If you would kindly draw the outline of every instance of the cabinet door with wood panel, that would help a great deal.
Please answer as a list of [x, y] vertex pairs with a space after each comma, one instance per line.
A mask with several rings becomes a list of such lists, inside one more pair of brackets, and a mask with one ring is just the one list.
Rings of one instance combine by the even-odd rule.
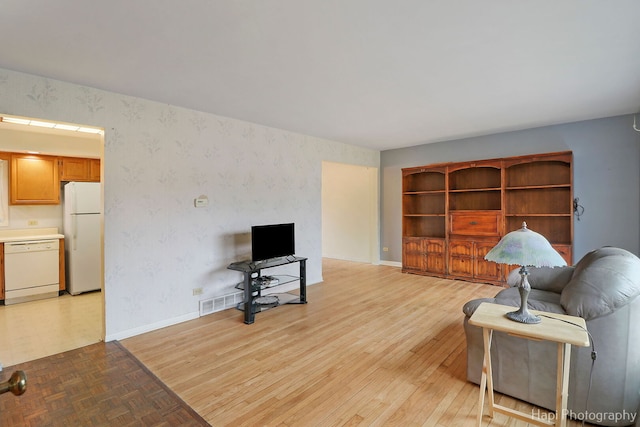
[[59, 239], [59, 291], [64, 291], [66, 288], [66, 280], [65, 257], [65, 239]]
[[88, 159], [84, 158], [64, 157], [60, 157], [60, 177], [61, 181], [86, 181], [89, 177], [89, 164]]
[[68, 157], [60, 157], [60, 181], [79, 181], [100, 182], [100, 159]]
[[459, 211], [450, 213], [450, 233], [456, 235], [479, 236], [500, 236], [502, 232], [502, 216], [500, 211]]
[[5, 275], [4, 251], [4, 243], [0, 241], [0, 300], [4, 300], [5, 298], [5, 285], [4, 281]]
[[502, 265], [494, 262], [485, 260], [484, 256], [498, 243], [498, 239], [494, 241], [483, 241], [475, 242], [474, 255], [474, 278], [478, 280], [483, 280], [493, 282], [499, 282], [503, 280], [503, 274]]
[[426, 271], [425, 242], [424, 238], [408, 237], [403, 239], [403, 270], [406, 271], [422, 272]]
[[445, 273], [445, 267], [446, 263], [445, 261], [446, 247], [444, 239], [425, 239], [426, 259], [426, 266], [425, 270], [428, 272], [440, 275]]
[[472, 241], [462, 240], [449, 240], [449, 258], [448, 273], [455, 276], [468, 278], [470, 279], [474, 276], [473, 265], [474, 261], [473, 260], [474, 246]]
[[438, 275], [445, 275], [445, 243], [444, 239], [433, 239], [410, 237], [403, 239], [403, 270], [407, 272], [426, 273], [432, 273]]
[[22, 204], [60, 204], [60, 191], [58, 169], [58, 158], [51, 156], [32, 155], [26, 154], [11, 154], [11, 185], [10, 198], [11, 204], [17, 205]]
[[100, 159], [89, 159], [89, 181], [96, 182], [100, 182], [101, 180], [101, 163]]

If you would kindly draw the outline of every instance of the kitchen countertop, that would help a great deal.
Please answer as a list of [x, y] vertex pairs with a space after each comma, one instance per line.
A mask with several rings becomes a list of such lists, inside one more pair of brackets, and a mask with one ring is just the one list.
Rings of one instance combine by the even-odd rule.
[[0, 230], [0, 242], [34, 241], [35, 240], [60, 239], [64, 239], [64, 235], [59, 233], [57, 228], [41, 228], [19, 229]]

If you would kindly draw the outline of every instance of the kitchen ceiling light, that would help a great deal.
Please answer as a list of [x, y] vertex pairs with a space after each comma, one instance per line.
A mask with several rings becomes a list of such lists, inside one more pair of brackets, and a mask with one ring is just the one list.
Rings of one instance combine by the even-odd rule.
[[59, 129], [73, 131], [78, 131], [80, 128], [80, 126], [73, 125], [59, 124], [55, 124], [54, 128]]
[[55, 123], [49, 122], [37, 121], [31, 120], [33, 121], [30, 121], [29, 125], [33, 126], [49, 128], [53, 128], [57, 125]]
[[30, 121], [31, 120], [17, 118], [13, 117], [2, 117], [2, 122], [12, 123], [17, 124], [25, 125], [29, 125]]
[[76, 130], [79, 132], [82, 132], [95, 134], [102, 133], [102, 130], [97, 128], [80, 127]]
[[0, 118], [0, 122], [41, 127], [48, 128], [72, 131], [88, 133], [93, 134], [101, 134], [103, 133], [102, 129], [90, 127], [51, 122], [42, 121], [26, 119], [16, 117], [12, 117], [2, 116]]

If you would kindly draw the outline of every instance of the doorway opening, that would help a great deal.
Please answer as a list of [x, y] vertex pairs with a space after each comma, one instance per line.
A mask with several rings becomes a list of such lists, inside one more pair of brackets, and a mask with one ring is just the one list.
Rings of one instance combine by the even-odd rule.
[[[10, 200], [18, 191], [10, 186], [12, 159], [43, 159], [57, 161], [57, 191], [61, 191], [64, 184], [76, 175], [62, 175], [61, 164], [65, 161], [79, 164], [84, 158], [93, 168], [93, 175], [89, 177], [78, 177], [78, 180], [92, 180], [99, 183], [99, 237], [99, 248], [100, 290], [72, 296], [65, 290], [61, 290], [58, 297], [39, 299], [7, 305], [0, 305], [0, 318], [7, 327], [8, 333], [0, 335], [0, 364], [9, 366], [105, 340], [104, 289], [104, 179], [104, 130], [98, 127], [78, 124], [53, 122], [43, 119], [0, 114], [0, 158], [7, 173], [0, 178], [0, 189], [0, 204], [3, 215], [0, 222], [0, 235], [36, 235], [43, 230], [57, 230], [57, 234], [64, 235], [62, 203], [53, 201], [37, 202]], [[61, 240], [65, 247], [69, 244], [66, 238]], [[64, 271], [66, 266], [61, 262], [60, 271]], [[61, 273], [61, 282], [65, 275]]]
[[322, 165], [322, 256], [329, 258], [379, 264], [379, 241], [378, 172], [377, 168], [330, 162], [324, 161]]

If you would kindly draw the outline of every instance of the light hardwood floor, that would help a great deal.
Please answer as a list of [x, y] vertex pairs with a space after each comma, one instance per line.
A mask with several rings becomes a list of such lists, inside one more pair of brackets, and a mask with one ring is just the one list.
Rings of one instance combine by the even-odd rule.
[[[402, 274], [398, 268], [326, 259], [323, 266], [324, 282], [308, 287], [308, 304], [285, 306], [257, 314], [254, 325], [244, 325], [240, 311], [228, 310], [124, 340], [122, 344], [213, 426], [350, 426], [354, 425], [419, 426], [462, 426], [475, 425], [479, 387], [466, 381], [466, 348], [462, 324], [462, 305], [471, 298], [493, 296], [499, 289], [494, 286]], [[496, 413], [494, 420], [485, 416], [485, 426], [524, 426], [528, 424]], [[497, 395], [497, 403], [526, 412], [538, 409], [523, 402]], [[570, 426], [581, 425], [571, 420]]]
[[4, 367], [8, 367], [25, 362], [77, 348], [101, 341], [102, 333], [103, 305], [101, 292], [92, 292], [75, 296], [66, 294], [60, 297], [5, 306], [0, 306], [0, 362]]

